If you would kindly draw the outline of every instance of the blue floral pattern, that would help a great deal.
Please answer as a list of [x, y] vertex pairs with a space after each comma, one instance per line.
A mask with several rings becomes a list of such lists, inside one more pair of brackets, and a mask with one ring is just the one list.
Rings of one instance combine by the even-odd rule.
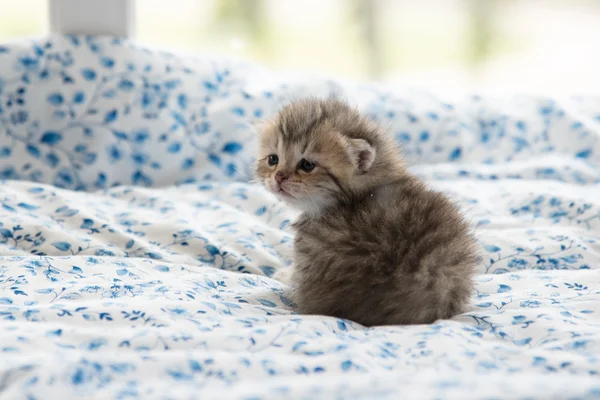
[[[475, 96], [450, 103], [422, 91], [393, 91], [373, 85], [355, 85], [328, 80], [282, 77], [252, 65], [225, 60], [177, 57], [111, 38], [57, 37], [0, 47], [0, 197], [0, 397], [14, 399], [69, 398], [136, 398], [343, 399], [451, 398], [588, 399], [600, 397], [600, 98], [582, 97], [565, 100], [527, 97], [495, 98]], [[414, 172], [459, 201], [474, 224], [483, 255], [471, 308], [462, 315], [426, 326], [365, 328], [348, 320], [296, 314], [286, 286], [270, 278], [279, 269], [291, 266], [292, 235], [288, 227], [296, 214], [258, 186], [246, 183], [256, 142], [252, 127], [254, 120], [272, 116], [284, 102], [306, 95], [345, 97], [388, 128], [401, 144]]]

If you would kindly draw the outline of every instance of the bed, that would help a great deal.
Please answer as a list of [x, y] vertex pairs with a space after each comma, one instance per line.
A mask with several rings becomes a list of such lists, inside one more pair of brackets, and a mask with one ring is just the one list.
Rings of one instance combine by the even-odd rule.
[[[600, 397], [600, 97], [555, 98], [470, 96], [449, 101], [429, 92], [350, 83], [324, 78], [283, 76], [249, 63], [205, 57], [191, 58], [150, 50], [122, 40], [88, 36], [57, 36], [0, 47], [0, 291], [0, 399], [400, 399], [591, 399]], [[396, 137], [413, 171], [457, 201], [474, 225], [482, 256], [474, 296], [467, 313], [429, 325], [366, 328], [348, 320], [295, 314], [288, 287], [271, 278], [277, 270], [290, 267], [293, 234], [288, 226], [297, 214], [258, 186], [248, 183], [255, 143], [254, 121], [272, 116], [284, 102], [307, 96], [347, 98]]]

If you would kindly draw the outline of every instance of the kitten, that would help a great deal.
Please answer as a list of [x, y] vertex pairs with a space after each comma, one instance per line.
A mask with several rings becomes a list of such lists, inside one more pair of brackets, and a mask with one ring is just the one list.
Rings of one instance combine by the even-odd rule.
[[292, 297], [300, 313], [328, 315], [352, 320], [367, 326], [377, 325], [430, 323], [461, 313], [472, 292], [472, 278], [478, 260], [475, 243], [467, 223], [454, 205], [442, 194], [429, 189], [407, 170], [392, 137], [343, 102], [336, 100], [304, 100], [288, 105], [262, 129], [256, 177], [267, 189], [303, 212], [293, 226], [296, 231], [294, 246], [294, 266], [275, 277], [294, 286]]

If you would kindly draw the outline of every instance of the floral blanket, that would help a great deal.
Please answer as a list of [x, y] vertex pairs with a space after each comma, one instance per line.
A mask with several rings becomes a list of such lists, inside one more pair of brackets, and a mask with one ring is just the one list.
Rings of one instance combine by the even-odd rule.
[[[600, 98], [471, 97], [451, 102], [427, 93], [309, 78], [285, 78], [255, 66], [228, 60], [189, 58], [151, 51], [122, 40], [78, 36], [56, 37], [0, 47], [0, 177], [5, 180], [0, 187], [0, 399], [400, 399], [600, 399]], [[307, 95], [345, 97], [388, 128], [401, 144], [414, 172], [458, 201], [474, 224], [483, 256], [470, 309], [465, 314], [426, 326], [392, 326], [367, 329], [351, 321], [296, 314], [286, 286], [270, 278], [277, 269], [290, 267], [294, 212], [257, 186], [246, 183], [255, 145], [252, 121], [273, 115], [284, 102]]]

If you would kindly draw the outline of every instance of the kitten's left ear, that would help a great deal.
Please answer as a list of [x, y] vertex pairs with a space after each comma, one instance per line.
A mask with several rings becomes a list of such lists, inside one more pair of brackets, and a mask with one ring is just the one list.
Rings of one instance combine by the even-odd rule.
[[254, 120], [248, 121], [248, 125], [250, 130], [257, 136], [261, 134], [266, 128], [272, 124], [273, 124], [273, 121], [269, 119], [256, 119]]
[[357, 169], [363, 172], [367, 172], [371, 167], [374, 161], [376, 153], [374, 148], [364, 139], [349, 139], [348, 151], [353, 162]]

